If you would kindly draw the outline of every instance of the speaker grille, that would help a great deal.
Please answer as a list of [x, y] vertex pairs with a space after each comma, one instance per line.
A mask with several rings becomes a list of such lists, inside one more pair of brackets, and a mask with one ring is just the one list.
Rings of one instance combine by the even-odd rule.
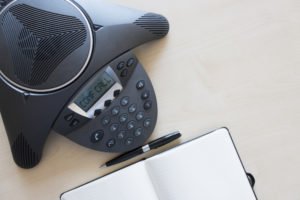
[[36, 86], [46, 82], [51, 74], [68, 55], [69, 55], [84, 44], [87, 38], [87, 32], [84, 24], [77, 17], [64, 15], [43, 10], [24, 4], [18, 4], [9, 8], [3, 15], [1, 22], [4, 36], [10, 49], [13, 62], [14, 74], [24, 84], [32, 86]]
[[12, 147], [12, 152], [14, 156], [15, 161], [20, 167], [25, 168], [31, 168], [39, 163], [40, 159], [40, 155], [34, 152], [30, 146], [22, 133], [17, 137]]
[[147, 30], [153, 34], [159, 37], [163, 37], [167, 35], [169, 31], [169, 24], [166, 18], [160, 15], [151, 13], [147, 13], [135, 21], [134, 24], [135, 24]]

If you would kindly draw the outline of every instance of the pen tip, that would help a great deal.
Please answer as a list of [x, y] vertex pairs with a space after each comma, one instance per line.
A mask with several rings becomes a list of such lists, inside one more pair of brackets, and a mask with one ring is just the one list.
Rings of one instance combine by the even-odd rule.
[[108, 167], [106, 166], [108, 165], [104, 164], [100, 166], [100, 169]]

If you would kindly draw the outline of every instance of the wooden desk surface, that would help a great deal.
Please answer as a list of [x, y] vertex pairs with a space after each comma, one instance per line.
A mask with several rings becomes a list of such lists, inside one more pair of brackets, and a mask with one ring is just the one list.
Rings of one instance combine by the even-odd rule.
[[[115, 0], [115, 2], [131, 7], [164, 14], [171, 22], [171, 31], [167, 38], [140, 47], [134, 50], [148, 72], [156, 89], [159, 106], [159, 120], [152, 139], [177, 128], [184, 134], [181, 141], [185, 141], [218, 127], [226, 126], [230, 129], [246, 169], [254, 174], [257, 180], [256, 191], [259, 199], [272, 200], [300, 200], [300, 194], [300, 104], [300, 0], [257, 0], [247, 1], [225, 0], [154, 0], [150, 1], [130, 0]], [[33, 170], [24, 170], [16, 167], [12, 159], [5, 131], [1, 121], [0, 126], [0, 199], [19, 200], [32, 200], [36, 199], [49, 200], [58, 199], [62, 192], [121, 167], [130, 162], [104, 170], [97, 167], [116, 155], [89, 150], [75, 144], [55, 133], [51, 133], [44, 150], [43, 161]]]

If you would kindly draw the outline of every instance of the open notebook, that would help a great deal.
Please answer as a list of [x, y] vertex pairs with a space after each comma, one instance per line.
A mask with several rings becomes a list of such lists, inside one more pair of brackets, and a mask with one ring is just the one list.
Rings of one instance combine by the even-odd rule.
[[248, 180], [247, 176], [231, 138], [227, 129], [223, 128], [200, 137], [160, 154], [143, 161], [137, 163], [67, 192], [61, 195], [61, 200], [257, 200], [254, 192]]

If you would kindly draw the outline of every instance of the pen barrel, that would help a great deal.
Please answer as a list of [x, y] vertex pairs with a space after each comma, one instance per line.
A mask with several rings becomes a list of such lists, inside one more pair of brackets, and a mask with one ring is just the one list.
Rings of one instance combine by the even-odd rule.
[[144, 153], [143, 151], [144, 150], [139, 147], [140, 148], [135, 149], [131, 151], [121, 155], [117, 157], [112, 160], [108, 161], [106, 164], [107, 167], [123, 162], [135, 157]]
[[181, 137], [181, 134], [177, 132], [171, 135], [169, 135], [165, 137], [160, 138], [154, 141], [149, 143], [150, 150], [151, 149], [155, 149], [165, 145], [172, 142], [177, 139]]

